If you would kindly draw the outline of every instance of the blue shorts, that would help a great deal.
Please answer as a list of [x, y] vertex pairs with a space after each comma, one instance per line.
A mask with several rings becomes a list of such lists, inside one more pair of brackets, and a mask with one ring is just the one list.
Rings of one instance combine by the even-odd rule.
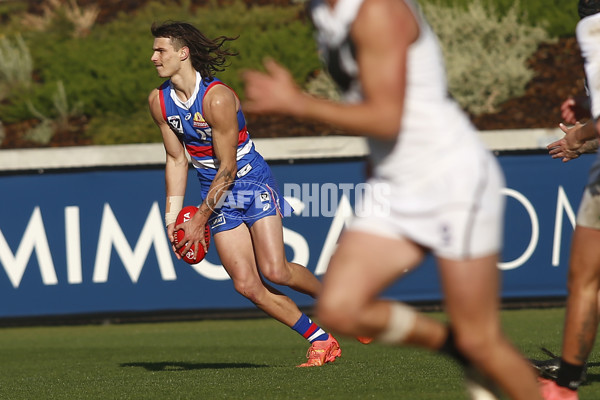
[[[249, 227], [262, 218], [274, 215], [290, 215], [293, 210], [280, 194], [277, 184], [267, 163], [257, 152], [256, 156], [246, 163], [239, 163], [237, 177], [233, 186], [228, 189], [225, 195], [215, 209], [208, 221], [213, 234], [232, 229], [244, 223]], [[202, 187], [203, 200], [208, 196], [209, 182], [204, 181]]]

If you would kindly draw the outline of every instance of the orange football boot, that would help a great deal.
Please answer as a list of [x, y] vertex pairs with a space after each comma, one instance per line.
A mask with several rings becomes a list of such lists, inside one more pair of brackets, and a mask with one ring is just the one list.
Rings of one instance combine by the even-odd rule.
[[360, 343], [365, 344], [370, 344], [373, 340], [373, 338], [371, 337], [361, 336], [357, 336], [356, 338]]
[[329, 338], [324, 341], [315, 341], [308, 350], [306, 356], [309, 360], [305, 363], [298, 365], [298, 367], [318, 367], [328, 363], [334, 362], [337, 358], [341, 356], [341, 351], [338, 341], [329, 333]]
[[558, 386], [554, 381], [547, 379], [542, 378], [538, 378], [538, 382], [540, 383], [542, 395], [545, 400], [578, 400], [578, 395], [577, 391], [571, 390], [569, 388]]

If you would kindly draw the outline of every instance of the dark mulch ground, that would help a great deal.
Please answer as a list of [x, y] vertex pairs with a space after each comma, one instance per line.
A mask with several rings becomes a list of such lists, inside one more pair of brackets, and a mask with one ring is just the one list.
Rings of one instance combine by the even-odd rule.
[[[472, 116], [473, 123], [481, 130], [499, 129], [554, 128], [560, 121], [560, 103], [569, 96], [584, 96], [584, 78], [583, 67], [578, 47], [575, 38], [561, 38], [556, 44], [543, 44], [528, 62], [536, 75], [527, 86], [525, 94], [521, 97], [512, 99], [501, 105], [495, 113], [476, 116]], [[337, 133], [334, 129], [319, 124], [285, 117], [248, 115], [248, 125], [254, 137], [323, 136]], [[102, 7], [98, 22], [103, 23], [108, 21], [119, 12], [131, 13], [149, 0], [77, 0], [80, 7], [94, 2]], [[70, 130], [57, 133], [53, 138], [50, 146], [86, 145], [91, 142], [83, 135], [87, 122], [86, 117], [72, 122]], [[5, 127], [6, 137], [0, 148], [37, 147], [34, 143], [24, 140], [23, 135], [31, 126], [32, 122], [26, 122]], [[285, 5], [290, 4], [291, 0], [243, 0], [248, 4], [272, 4]], [[31, 0], [30, 11], [40, 13], [40, 2]], [[195, 6], [202, 5], [210, 0], [193, 1]]]
[[529, 65], [535, 72], [535, 76], [527, 86], [525, 94], [521, 97], [510, 100], [501, 105], [496, 113], [472, 117], [473, 121], [478, 128], [483, 130], [498, 129], [539, 128], [556, 127], [560, 120], [560, 104], [569, 96], [578, 97], [585, 96], [583, 63], [580, 54], [580, 50], [574, 37], [560, 39], [556, 44], [543, 44], [529, 60]]

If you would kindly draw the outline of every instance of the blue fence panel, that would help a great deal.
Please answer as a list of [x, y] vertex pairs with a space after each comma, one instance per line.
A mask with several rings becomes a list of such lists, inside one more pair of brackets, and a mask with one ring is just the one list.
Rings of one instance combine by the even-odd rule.
[[[53, 171], [37, 174], [0, 175], [0, 192], [3, 198], [0, 212], [0, 318], [14, 317], [149, 311], [246, 308], [253, 306], [234, 290], [213, 248], [202, 263], [192, 266], [176, 259], [171, 251], [164, 228], [164, 174], [162, 168]], [[565, 165], [545, 154], [499, 156], [508, 183], [505, 191], [507, 205], [504, 249], [499, 267], [503, 273], [503, 298], [533, 298], [566, 295], [565, 284], [570, 242], [575, 215], [593, 156], [584, 156]], [[355, 202], [356, 193], [363, 189], [365, 162], [361, 159], [273, 164], [272, 168], [282, 191], [295, 208], [297, 213], [284, 220], [286, 251], [289, 258], [303, 264], [320, 276], [325, 272], [328, 258]], [[434, 261], [429, 257], [422, 266], [386, 291], [385, 296], [410, 301], [436, 301], [442, 299]], [[199, 203], [199, 191], [194, 172], [190, 171], [186, 204]], [[300, 306], [312, 305], [312, 298], [283, 288]]]

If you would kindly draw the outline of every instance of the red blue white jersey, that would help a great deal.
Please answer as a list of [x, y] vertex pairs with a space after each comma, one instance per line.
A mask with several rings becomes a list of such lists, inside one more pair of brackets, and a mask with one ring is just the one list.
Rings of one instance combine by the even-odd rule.
[[[212, 129], [203, 117], [203, 100], [207, 92], [217, 85], [225, 84], [215, 77], [210, 81], [201, 77], [196, 70], [196, 87], [192, 95], [186, 102], [178, 98], [170, 80], [165, 81], [159, 88], [159, 96], [163, 117], [173, 132], [182, 140], [194, 166], [199, 174], [211, 180], [219, 165], [219, 161], [215, 158], [212, 139]], [[253, 158], [255, 154], [254, 146], [247, 131], [245, 118], [241, 109], [237, 113], [238, 128], [239, 132], [238, 137], [237, 156], [238, 166], [245, 164], [244, 158]]]

